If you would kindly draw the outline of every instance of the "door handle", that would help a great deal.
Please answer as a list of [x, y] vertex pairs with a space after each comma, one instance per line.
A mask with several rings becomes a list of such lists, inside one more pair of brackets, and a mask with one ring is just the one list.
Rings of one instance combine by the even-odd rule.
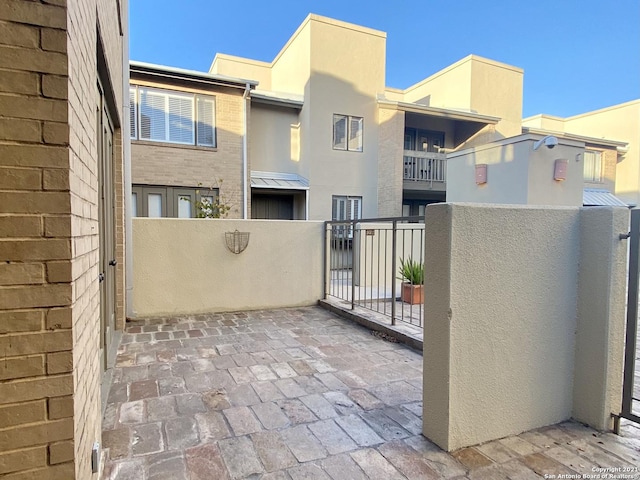
[[99, 281], [100, 283], [104, 281], [105, 280], [105, 276], [104, 273], [99, 273]]
[[117, 260], [115, 259], [113, 259], [108, 262], [109, 266], [116, 266], [117, 264]]

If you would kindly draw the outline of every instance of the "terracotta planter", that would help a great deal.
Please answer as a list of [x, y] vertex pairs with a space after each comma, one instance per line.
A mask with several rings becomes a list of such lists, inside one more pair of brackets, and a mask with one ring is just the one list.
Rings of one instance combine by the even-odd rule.
[[420, 304], [424, 302], [424, 285], [413, 285], [409, 283], [402, 283], [401, 298], [402, 301], [411, 305]]

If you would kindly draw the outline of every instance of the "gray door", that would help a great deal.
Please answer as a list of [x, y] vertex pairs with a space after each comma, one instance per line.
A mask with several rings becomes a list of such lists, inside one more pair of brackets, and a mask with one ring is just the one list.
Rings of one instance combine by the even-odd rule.
[[98, 161], [99, 200], [98, 210], [99, 218], [99, 270], [101, 327], [101, 358], [104, 371], [112, 363], [115, 350], [112, 346], [113, 336], [115, 328], [116, 306], [116, 284], [115, 217], [113, 142], [113, 128], [104, 98], [104, 92], [98, 83], [97, 131]]

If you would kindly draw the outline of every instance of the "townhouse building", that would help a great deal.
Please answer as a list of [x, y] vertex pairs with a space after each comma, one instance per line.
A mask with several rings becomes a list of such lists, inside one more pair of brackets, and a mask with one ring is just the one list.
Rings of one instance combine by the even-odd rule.
[[[635, 151], [640, 134], [622, 134], [615, 126], [606, 131], [587, 127], [582, 115], [562, 122], [544, 115], [522, 120], [524, 70], [472, 54], [406, 89], [388, 88], [385, 81], [386, 34], [380, 31], [312, 14], [304, 20], [273, 60], [268, 62], [217, 53], [208, 73], [189, 72], [167, 67], [132, 63], [131, 73], [132, 129], [133, 188], [139, 215], [192, 216], [196, 213], [187, 207], [198, 201], [202, 186], [208, 187], [208, 200], [219, 194], [231, 202], [230, 218], [308, 219], [317, 220], [422, 215], [427, 204], [442, 201], [571, 204], [623, 203], [612, 195], [626, 188], [615, 182], [621, 164], [627, 179], [627, 165], [640, 162]], [[532, 142], [553, 134], [571, 155], [570, 181], [560, 186], [551, 173], [541, 182], [531, 176], [531, 195], [509, 194], [507, 188], [495, 196], [485, 184], [475, 183], [475, 164], [501, 163], [520, 141]], [[519, 154], [519, 174], [529, 176], [530, 145], [526, 155]], [[186, 126], [183, 134], [172, 133], [172, 118], [181, 118]], [[640, 170], [636, 167], [634, 189], [640, 190]], [[207, 144], [200, 143], [202, 129], [208, 129]], [[152, 109], [163, 112], [144, 124]], [[492, 173], [512, 170], [490, 166]], [[560, 193], [547, 195], [547, 187]]]

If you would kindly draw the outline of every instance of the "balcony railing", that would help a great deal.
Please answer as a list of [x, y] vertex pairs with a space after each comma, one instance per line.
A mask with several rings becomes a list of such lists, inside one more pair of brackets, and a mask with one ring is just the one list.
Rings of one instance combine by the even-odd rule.
[[446, 154], [430, 152], [405, 150], [404, 153], [404, 172], [403, 176], [404, 180], [420, 182], [438, 182], [442, 183], [446, 182]]

